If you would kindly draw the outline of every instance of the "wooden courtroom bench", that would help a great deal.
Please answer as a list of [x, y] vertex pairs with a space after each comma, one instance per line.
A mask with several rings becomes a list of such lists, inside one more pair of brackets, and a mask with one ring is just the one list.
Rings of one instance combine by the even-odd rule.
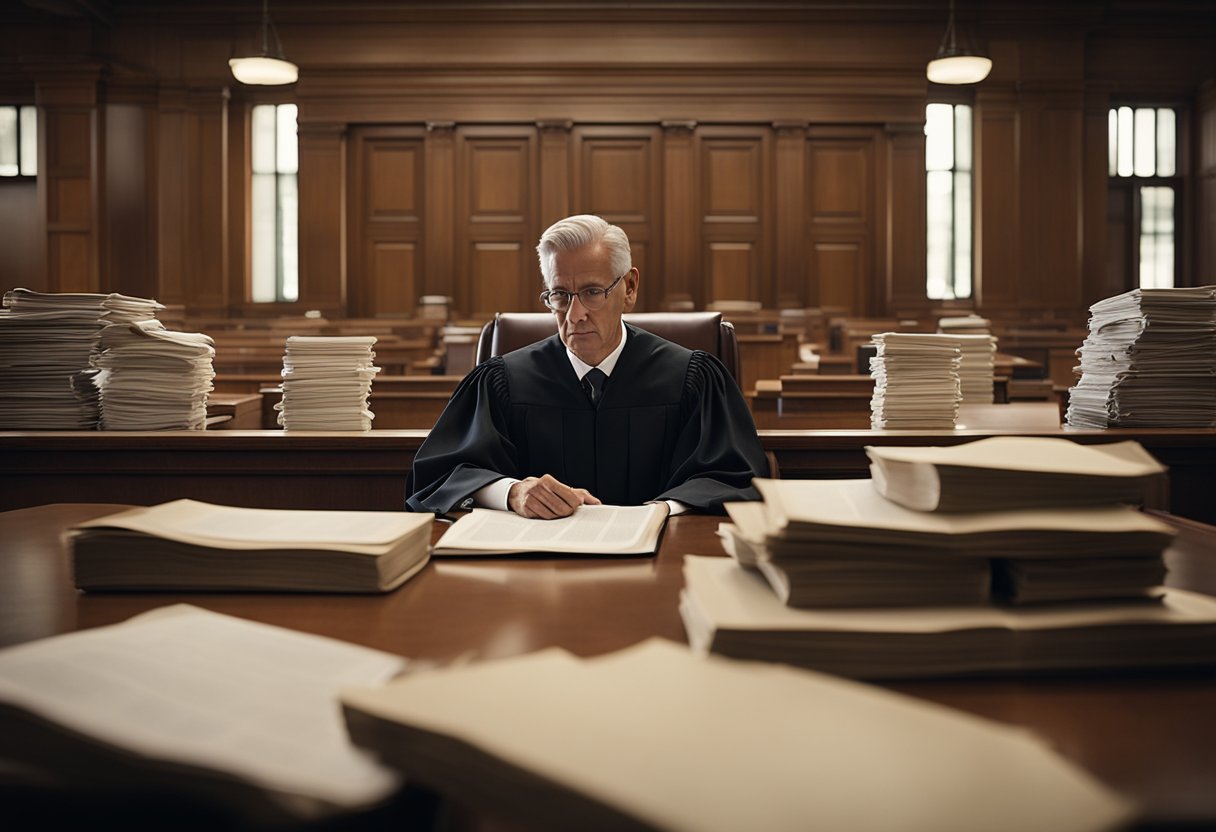
[[805, 430], [828, 429], [865, 429], [869, 427], [874, 380], [867, 375], [784, 375], [779, 379], [758, 379], [755, 389], [748, 397], [758, 429], [792, 429]]
[[[281, 508], [399, 509], [403, 502], [406, 475], [426, 430], [376, 430], [359, 433], [262, 431], [150, 432], [0, 432], [0, 510], [57, 502], [84, 502], [104, 498], [145, 505], [185, 497], [226, 504]], [[951, 431], [795, 430], [759, 430], [762, 447], [773, 454], [782, 478], [868, 478], [867, 445], [951, 445], [995, 435], [1063, 436], [1086, 444], [1136, 439], [1169, 470], [1168, 495], [1158, 494], [1155, 507], [1168, 508], [1173, 514], [1216, 523], [1216, 428], [1165, 428], [1092, 430], [1050, 426], [1042, 411], [1031, 411], [1011, 425], [982, 429], [966, 416], [968, 427]], [[1015, 412], [998, 410], [1015, 405], [987, 405], [990, 414]]]

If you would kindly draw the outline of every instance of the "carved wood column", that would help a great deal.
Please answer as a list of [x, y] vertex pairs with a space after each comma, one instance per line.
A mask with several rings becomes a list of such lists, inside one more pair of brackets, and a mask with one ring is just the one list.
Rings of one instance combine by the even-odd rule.
[[456, 185], [454, 121], [441, 122], [428, 122], [425, 143], [425, 262], [423, 284], [425, 293], [453, 297], [458, 294], [455, 276], [456, 215], [454, 199]]
[[346, 123], [302, 122], [298, 123], [300, 216], [299, 223], [300, 304], [306, 309], [318, 309], [327, 314], [347, 315], [346, 196]]
[[542, 231], [558, 220], [570, 215], [570, 142], [573, 122], [569, 120], [537, 121], [540, 138], [540, 226]]
[[695, 121], [664, 121], [663, 210], [664, 219], [662, 260], [664, 293], [663, 304], [665, 308], [680, 303], [704, 304], [704, 281], [700, 271], [698, 236], [700, 203], [698, 185]]
[[[915, 309], [926, 305], [926, 205], [925, 138], [922, 124], [900, 124], [887, 125], [887, 173], [889, 214], [886, 227], [889, 243], [885, 267], [886, 309]], [[880, 302], [873, 305], [879, 309], [884, 307]]]
[[774, 176], [776, 209], [775, 216], [775, 292], [778, 307], [799, 307], [816, 304], [818, 295], [817, 274], [804, 274], [805, 265], [806, 191], [806, 176], [805, 163], [807, 128], [807, 122], [776, 122], [772, 124], [776, 135]]
[[228, 219], [228, 129], [227, 117], [229, 90], [224, 88], [191, 90], [185, 95], [186, 116], [184, 144], [168, 152], [180, 152], [184, 148], [187, 165], [186, 169], [184, 214], [186, 234], [185, 258], [182, 264], [186, 303], [189, 310], [207, 313], [226, 313], [232, 300], [229, 293], [229, 259], [230, 225]]
[[102, 166], [104, 133], [103, 115], [98, 103], [102, 68], [94, 63], [68, 67], [48, 66], [35, 69], [40, 168], [37, 183], [39, 212], [45, 227], [45, 249], [46, 289], [50, 292], [96, 292], [105, 290], [101, 266], [101, 196], [104, 186]]

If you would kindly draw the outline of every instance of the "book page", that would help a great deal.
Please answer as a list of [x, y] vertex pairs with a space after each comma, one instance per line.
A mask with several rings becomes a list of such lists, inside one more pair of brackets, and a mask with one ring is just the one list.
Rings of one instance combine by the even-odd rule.
[[321, 549], [345, 546], [379, 546], [392, 543], [432, 520], [431, 515], [402, 512], [284, 510], [224, 506], [182, 499], [150, 507], [143, 507], [91, 520], [81, 524], [76, 528], [117, 527], [188, 543], [237, 548], [300, 548]]
[[188, 605], [175, 605], [136, 617], [121, 624], [49, 638], [0, 651], [0, 700], [102, 741], [149, 757], [225, 771], [269, 790], [309, 796], [338, 806], [357, 807], [382, 799], [399, 785], [399, 777], [348, 742], [335, 693], [341, 685], [382, 683], [401, 671], [406, 661], [401, 657], [334, 640], [218, 614]]
[[434, 555], [454, 554], [464, 552], [504, 553], [517, 552], [541, 552], [603, 554], [640, 554], [653, 552], [668, 510], [664, 503], [635, 506], [582, 505], [569, 517], [547, 520], [525, 518], [512, 512], [477, 508], [461, 518], [446, 531], [435, 547]]
[[349, 709], [460, 740], [442, 756], [397, 743], [391, 753], [427, 770], [430, 778], [473, 797], [514, 807], [521, 825], [579, 829], [579, 815], [550, 816], [546, 791], [519, 794], [518, 777], [504, 783], [496, 767], [520, 768], [655, 828], [707, 832], [775, 832], [798, 829], [943, 832], [1049, 829], [1064, 832], [1109, 829], [1130, 818], [1130, 806], [1091, 776], [1058, 756], [1028, 732], [876, 688], [780, 665], [697, 656], [683, 646], [655, 638], [616, 653], [583, 660], [555, 648], [516, 658], [412, 675], [378, 689], [345, 690], [340, 696]]

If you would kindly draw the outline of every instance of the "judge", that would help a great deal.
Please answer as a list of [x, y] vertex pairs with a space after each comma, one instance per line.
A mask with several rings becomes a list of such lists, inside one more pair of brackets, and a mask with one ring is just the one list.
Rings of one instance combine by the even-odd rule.
[[636, 304], [641, 274], [633, 265], [625, 231], [593, 215], [580, 215], [561, 220], [544, 232], [537, 248], [545, 287], [540, 299], [555, 315], [559, 333], [537, 343], [481, 363], [462, 381], [415, 458], [407, 488], [409, 510], [445, 513], [456, 507], [477, 506], [512, 510], [526, 517], [550, 519], [569, 515], [581, 504], [633, 505], [666, 500], [674, 514], [688, 509], [722, 514], [724, 502], [759, 499], [751, 479], [769, 472], [748, 407], [735, 381], [716, 357], [676, 345], [621, 320]]

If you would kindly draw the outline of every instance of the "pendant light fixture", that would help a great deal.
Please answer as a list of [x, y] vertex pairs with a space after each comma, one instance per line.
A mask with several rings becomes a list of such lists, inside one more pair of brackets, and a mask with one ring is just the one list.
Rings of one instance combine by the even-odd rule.
[[950, 0], [947, 28], [935, 58], [928, 63], [926, 71], [929, 82], [954, 85], [978, 83], [988, 76], [993, 63], [974, 43], [965, 33], [962, 37], [956, 35], [954, 8], [954, 0]]
[[[233, 58], [228, 61], [234, 77], [240, 82], [249, 85], [282, 85], [294, 83], [298, 80], [299, 72], [297, 65], [286, 60], [277, 31], [270, 19], [268, 11], [268, 0], [263, 0], [260, 52], [252, 56]], [[273, 32], [274, 52], [270, 48], [270, 37]]]

